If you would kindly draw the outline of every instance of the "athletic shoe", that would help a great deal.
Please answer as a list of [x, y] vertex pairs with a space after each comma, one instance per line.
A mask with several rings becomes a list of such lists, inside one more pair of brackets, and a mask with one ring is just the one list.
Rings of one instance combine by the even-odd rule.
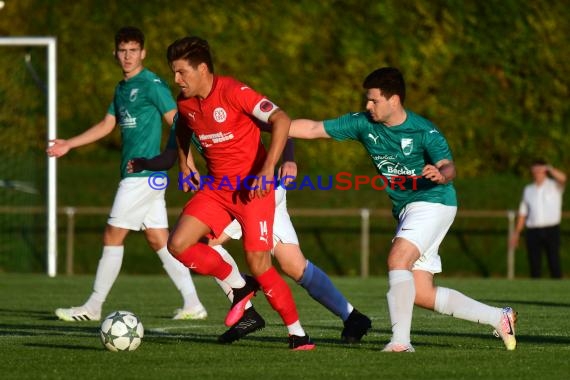
[[251, 307], [245, 311], [243, 317], [239, 321], [218, 337], [218, 343], [230, 344], [244, 337], [249, 334], [262, 329], [265, 327], [265, 322], [259, 313], [258, 314], [254, 308], [255, 307]]
[[230, 327], [236, 324], [242, 317], [244, 313], [246, 304], [255, 294], [259, 288], [259, 285], [255, 279], [251, 276], [245, 275], [244, 277], [246, 282], [245, 286], [241, 288], [232, 288], [233, 294], [233, 300], [232, 305], [225, 319], [225, 325]]
[[392, 342], [390, 342], [383, 348], [382, 352], [415, 352], [415, 350], [411, 344], [404, 344]]
[[353, 309], [346, 321], [344, 321], [344, 327], [341, 334], [341, 340], [346, 343], [356, 343], [360, 342], [362, 338], [371, 328], [371, 320], [365, 315], [361, 313], [356, 309]]
[[501, 320], [499, 324], [494, 331], [494, 336], [502, 338], [504, 343], [507, 350], [515, 350], [517, 344], [515, 334], [515, 327], [517, 320], [517, 313], [510, 307], [506, 307], [502, 309], [502, 315]]
[[70, 322], [81, 321], [99, 321], [101, 318], [101, 312], [96, 314], [91, 312], [84, 306], [66, 308], [59, 308], [55, 310], [56, 316], [61, 320]]
[[313, 343], [308, 335], [302, 336], [293, 335], [289, 335], [288, 340], [289, 338], [289, 348], [292, 350], [297, 351], [312, 350], [316, 348], [316, 345]]
[[189, 309], [179, 309], [175, 310], [175, 314], [172, 320], [203, 320], [207, 318], [208, 314], [206, 310], [202, 305], [198, 305], [200, 306]]

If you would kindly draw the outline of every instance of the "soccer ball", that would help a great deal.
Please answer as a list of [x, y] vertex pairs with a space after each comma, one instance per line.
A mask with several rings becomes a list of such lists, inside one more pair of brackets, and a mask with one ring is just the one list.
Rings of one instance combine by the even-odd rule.
[[107, 349], [114, 352], [121, 351], [135, 351], [141, 343], [144, 333], [144, 329], [142, 324], [136, 315], [128, 311], [115, 311], [107, 316], [103, 321], [100, 328], [100, 336], [103, 346]]

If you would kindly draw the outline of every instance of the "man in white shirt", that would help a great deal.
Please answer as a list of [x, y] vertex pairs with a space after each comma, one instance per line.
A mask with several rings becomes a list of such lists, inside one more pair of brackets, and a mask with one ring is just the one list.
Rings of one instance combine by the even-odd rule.
[[560, 225], [562, 209], [562, 197], [566, 181], [566, 173], [549, 165], [543, 160], [535, 160], [532, 164], [530, 169], [534, 182], [524, 187], [523, 196], [519, 208], [516, 228], [510, 240], [511, 247], [517, 247], [521, 231], [526, 227], [526, 242], [531, 278], [540, 278], [542, 264], [541, 255], [544, 248], [546, 252], [551, 278], [561, 278], [562, 274], [560, 262]]

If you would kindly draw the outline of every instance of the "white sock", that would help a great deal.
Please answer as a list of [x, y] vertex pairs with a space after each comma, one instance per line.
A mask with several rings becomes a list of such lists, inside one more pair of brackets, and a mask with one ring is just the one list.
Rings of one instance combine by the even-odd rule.
[[103, 305], [113, 285], [117, 278], [121, 268], [124, 250], [124, 246], [104, 246], [103, 249], [102, 255], [99, 261], [96, 273], [93, 292], [86, 303], [84, 305], [88, 310], [94, 313], [100, 313]]
[[172, 256], [165, 246], [156, 252], [163, 264], [163, 267], [183, 297], [184, 302], [183, 309], [188, 310], [194, 310], [203, 307], [198, 297], [196, 289], [191, 276], [190, 270], [182, 264], [182, 263]]
[[287, 326], [288, 332], [289, 335], [304, 336], [306, 335], [305, 332], [300, 323], [300, 321], [297, 321], [292, 324]]
[[[224, 260], [231, 265], [234, 270], [240, 272], [235, 261], [228, 251], [220, 245], [211, 247], [214, 249], [221, 255]], [[233, 292], [231, 287], [225, 282], [215, 278], [216, 281], [228, 298], [230, 302], [233, 302]], [[253, 306], [249, 300], [244, 309], [248, 309]]]
[[487, 324], [494, 327], [498, 325], [502, 317], [502, 309], [487, 305], [468, 297], [461, 293], [455, 290], [442, 287], [437, 287], [434, 310], [442, 314], [449, 315], [453, 317], [478, 323]]
[[389, 310], [392, 327], [392, 337], [391, 342], [403, 344], [410, 344], [411, 340], [410, 338], [413, 308], [415, 297], [415, 288], [413, 275], [411, 271], [405, 270], [392, 270], [388, 272], [389, 278], [389, 289], [387, 296]]

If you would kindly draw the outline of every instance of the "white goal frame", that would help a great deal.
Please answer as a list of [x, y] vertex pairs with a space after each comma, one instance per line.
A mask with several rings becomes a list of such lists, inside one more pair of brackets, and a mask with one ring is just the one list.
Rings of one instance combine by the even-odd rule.
[[[0, 46], [43, 46], [47, 48], [48, 94], [48, 129], [47, 138], [48, 142], [56, 138], [57, 131], [56, 118], [56, 108], [57, 80], [56, 76], [57, 70], [57, 60], [56, 53], [57, 45], [55, 37], [0, 37]], [[56, 177], [57, 169], [55, 157], [49, 157], [48, 159], [47, 210], [47, 273], [49, 277], [55, 277], [57, 273], [57, 194]]]

